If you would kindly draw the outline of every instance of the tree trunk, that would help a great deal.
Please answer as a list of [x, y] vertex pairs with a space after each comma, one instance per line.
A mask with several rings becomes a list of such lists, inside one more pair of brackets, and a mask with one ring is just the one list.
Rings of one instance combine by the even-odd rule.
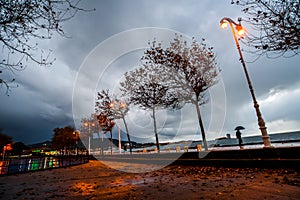
[[132, 146], [130, 138], [130, 133], [129, 135], [128, 127], [126, 122], [125, 117], [122, 117], [125, 127], [126, 131], [129, 144], [130, 148], [130, 152], [132, 155]]
[[113, 146], [112, 133], [112, 129], [110, 129], [110, 143], [111, 155], [112, 153]]
[[101, 141], [101, 154], [103, 157], [104, 153], [104, 143], [103, 145], [104, 141], [104, 132], [102, 129], [101, 134], [102, 132]]
[[154, 126], [154, 130], [156, 139], [156, 143], [158, 151], [159, 153], [160, 151], [160, 149], [158, 137], [156, 124], [155, 109], [155, 107], [153, 107], [152, 110], [152, 114]]
[[205, 151], [208, 151], [208, 147], [207, 143], [206, 138], [204, 127], [201, 116], [200, 107], [199, 102], [197, 97], [197, 101], [194, 103], [196, 107], [198, 118], [199, 125], [201, 130], [202, 138], [204, 146]]

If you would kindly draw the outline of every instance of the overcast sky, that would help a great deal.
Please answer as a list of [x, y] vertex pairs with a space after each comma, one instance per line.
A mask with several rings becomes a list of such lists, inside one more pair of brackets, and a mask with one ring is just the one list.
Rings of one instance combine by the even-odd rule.
[[[95, 95], [98, 90], [109, 89], [118, 94], [118, 84], [126, 71], [131, 70], [138, 66], [140, 58], [148, 42], [156, 38], [161, 41], [167, 46], [175, 32], [182, 34], [187, 40], [193, 36], [199, 41], [204, 37], [209, 46], [213, 46], [217, 57], [218, 66], [221, 70], [220, 81], [217, 85], [210, 89], [210, 102], [202, 107], [201, 110], [208, 140], [224, 136], [228, 133], [234, 134], [234, 128], [238, 125], [244, 126], [243, 136], [260, 134], [253, 104], [243, 70], [239, 60], [238, 54], [230, 29], [219, 29], [219, 20], [224, 17], [229, 17], [235, 20], [243, 15], [241, 8], [230, 4], [230, 0], [225, 1], [215, 0], [184, 0], [180, 1], [168, 0], [161, 1], [131, 0], [126, 1], [116, 0], [104, 1], [96, 0], [82, 1], [82, 6], [86, 8], [96, 8], [96, 11], [79, 13], [72, 19], [62, 24], [66, 33], [70, 38], [56, 36], [50, 41], [40, 41], [40, 48], [53, 50], [52, 57], [57, 58], [52, 67], [45, 68], [31, 64], [23, 71], [14, 74], [19, 86], [11, 90], [10, 96], [6, 96], [3, 87], [0, 92], [0, 128], [7, 134], [13, 137], [14, 141], [22, 141], [27, 144], [51, 140], [54, 128], [69, 125], [74, 125], [74, 121], [87, 116], [93, 111]], [[268, 59], [263, 56], [254, 62], [249, 62], [254, 59], [253, 55], [243, 52], [257, 98], [269, 133], [275, 133], [296, 130], [300, 130], [300, 55], [289, 58]], [[160, 141], [164, 141], [188, 139], [201, 139], [196, 118], [196, 111], [193, 106], [187, 105], [181, 110], [175, 112], [164, 110], [157, 112], [159, 135]], [[154, 140], [152, 121], [148, 112], [133, 107], [127, 116], [131, 135], [147, 140]], [[248, 49], [242, 45], [242, 49]], [[77, 129], [80, 124], [76, 123]]]

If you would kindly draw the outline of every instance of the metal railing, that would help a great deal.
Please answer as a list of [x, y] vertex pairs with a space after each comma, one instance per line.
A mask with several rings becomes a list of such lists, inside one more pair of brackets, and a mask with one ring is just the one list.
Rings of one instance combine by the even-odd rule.
[[69, 156], [34, 156], [17, 158], [13, 158], [7, 159], [3, 161], [0, 161], [0, 173], [1, 175], [6, 174], [10, 174], [27, 172], [32, 171], [49, 169], [54, 168], [64, 167], [76, 165], [86, 163], [89, 161], [89, 157], [86, 155], [71, 155]]

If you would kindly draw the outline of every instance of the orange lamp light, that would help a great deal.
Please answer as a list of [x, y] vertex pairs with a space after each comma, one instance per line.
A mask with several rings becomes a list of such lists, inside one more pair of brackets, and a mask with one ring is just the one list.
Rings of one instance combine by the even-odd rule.
[[243, 36], [245, 34], [245, 30], [241, 25], [237, 25], [236, 28], [238, 35]]
[[228, 27], [228, 22], [224, 21], [222, 21], [222, 24], [221, 22], [220, 27], [224, 29]]

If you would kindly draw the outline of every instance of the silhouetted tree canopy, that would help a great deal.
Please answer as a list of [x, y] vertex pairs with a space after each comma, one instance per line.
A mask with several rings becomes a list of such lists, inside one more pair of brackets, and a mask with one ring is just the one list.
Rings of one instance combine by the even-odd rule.
[[268, 56], [280, 56], [282, 55], [291, 56], [295, 55], [299, 53], [300, 39], [300, 5], [299, 0], [232, 0], [232, 4], [235, 4], [243, 7], [242, 11], [246, 14], [246, 19], [243, 20], [252, 25], [254, 32], [246, 37], [247, 45], [256, 49], [255, 53], [260, 54], [260, 55], [265, 54]]
[[112, 97], [108, 90], [103, 90], [97, 93], [97, 97], [95, 105], [95, 109], [99, 124], [101, 129], [106, 132], [107, 131], [111, 131], [115, 124], [115, 122], [113, 121], [116, 117], [116, 109], [115, 111], [112, 104], [113, 102]]
[[104, 131], [112, 129], [115, 123], [111, 124], [113, 122], [112, 119], [122, 119], [125, 126], [128, 141], [130, 145], [130, 152], [132, 152], [132, 148], [129, 131], [128, 128], [125, 117], [129, 111], [129, 107], [127, 102], [116, 97], [113, 97], [109, 92], [109, 90], [103, 90], [100, 92], [98, 92], [95, 107], [96, 113], [100, 113], [98, 116], [98, 120], [101, 127]]
[[52, 140], [52, 147], [57, 150], [61, 150], [65, 148], [70, 147], [74, 145], [75, 145], [77, 138], [75, 134], [74, 133], [75, 129], [74, 128], [70, 126], [67, 126], [63, 128], [56, 128], [52, 131], [54, 131], [54, 134]]
[[28, 146], [27, 146], [22, 142], [15, 142], [14, 144], [13, 142], [11, 153], [14, 154], [22, 154], [23, 152], [23, 150], [25, 150], [29, 149]]
[[113, 102], [112, 97], [109, 91], [110, 90], [103, 90], [97, 93], [97, 97], [95, 105], [95, 108], [96, 114], [105, 114], [106, 117], [112, 120], [115, 118], [115, 114], [113, 108], [111, 106], [112, 100]]
[[78, 5], [81, 0], [0, 0], [0, 44], [1, 48], [0, 65], [0, 86], [4, 84], [8, 92], [9, 85], [14, 79], [9, 77], [11, 72], [23, 70], [25, 68], [28, 61], [32, 61], [37, 64], [45, 66], [51, 65], [54, 60], [49, 60], [49, 56], [51, 51], [47, 52], [40, 51], [37, 41], [47, 39], [51, 39], [54, 33], [64, 36], [65, 34], [61, 23], [72, 18], [79, 11], [84, 11]]
[[99, 92], [98, 91], [95, 107], [96, 114], [100, 128], [104, 133], [108, 131], [110, 132], [110, 136], [111, 154], [112, 152], [113, 145], [112, 134], [112, 130], [115, 124], [114, 120], [117, 114], [113, 108], [113, 102], [111, 94], [110, 95], [109, 90], [103, 90]]

